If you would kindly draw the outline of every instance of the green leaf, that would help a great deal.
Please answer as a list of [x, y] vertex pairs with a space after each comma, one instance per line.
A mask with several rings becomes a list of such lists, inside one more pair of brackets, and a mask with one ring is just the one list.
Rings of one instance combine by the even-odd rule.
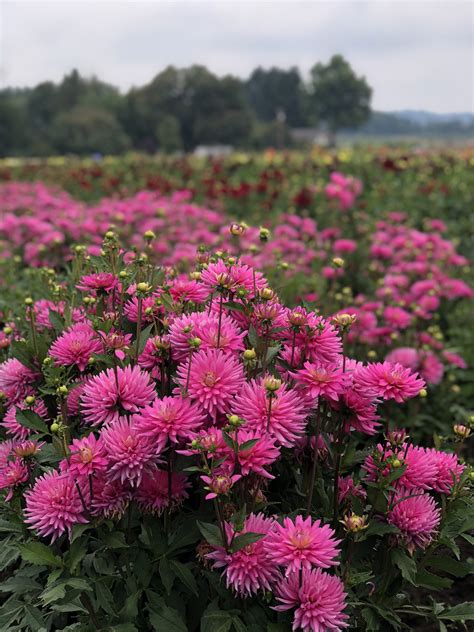
[[436, 616], [441, 619], [447, 619], [451, 621], [463, 621], [474, 620], [474, 602], [465, 602], [452, 607], [447, 609]]
[[116, 616], [117, 614], [115, 610], [115, 603], [113, 595], [111, 591], [105, 582], [98, 580], [95, 585], [95, 590], [96, 600], [99, 606], [108, 614], [112, 616]]
[[422, 570], [417, 573], [415, 585], [433, 589], [438, 589], [449, 588], [452, 584], [452, 580], [448, 579], [449, 578], [440, 577], [425, 570]]
[[87, 541], [77, 539], [72, 543], [68, 552], [65, 559], [65, 562], [71, 573], [74, 574], [81, 562], [87, 552]]
[[180, 549], [196, 543], [199, 539], [199, 532], [195, 522], [186, 521], [185, 523], [180, 526], [180, 527], [172, 537], [169, 548], [170, 552], [179, 550]]
[[22, 545], [18, 545], [22, 559], [33, 564], [44, 566], [61, 567], [62, 563], [61, 559], [53, 553], [49, 547], [39, 542], [31, 542]]
[[158, 632], [189, 632], [187, 627], [181, 618], [177, 610], [174, 609], [167, 606], [163, 606], [158, 612], [152, 611], [150, 613], [150, 621], [154, 629]]
[[281, 348], [281, 345], [276, 345], [278, 346], [269, 347], [266, 354], [266, 363], [268, 364], [276, 357], [279, 352]]
[[[388, 534], [399, 533], [399, 529], [395, 526], [390, 524], [381, 522], [376, 520], [372, 520], [368, 526], [368, 528], [364, 531], [362, 535], [366, 537], [369, 537], [373, 535], [378, 535], [382, 536]], [[364, 537], [360, 539], [365, 539]]]
[[41, 628], [46, 628], [46, 623], [44, 619], [40, 610], [34, 606], [30, 604], [25, 604], [24, 608], [25, 612], [25, 616], [24, 621], [29, 625], [29, 629], [34, 630], [38, 630]]
[[247, 441], [246, 441], [239, 445], [239, 452], [242, 452], [246, 450], [249, 450], [256, 445], [259, 441], [258, 437], [257, 439], [251, 439]]
[[264, 537], [265, 534], [248, 532], [237, 536], [233, 539], [231, 547], [231, 551], [234, 553], [246, 547], [247, 546], [256, 542]]
[[168, 560], [164, 557], [160, 560], [159, 567], [159, 573], [164, 587], [168, 595], [170, 594], [174, 581], [175, 575], [171, 568], [170, 569], [170, 564]]
[[56, 332], [60, 333], [64, 330], [65, 326], [65, 322], [64, 318], [56, 311], [51, 309], [49, 311], [49, 320]]
[[426, 565], [436, 569], [444, 571], [456, 577], [465, 577], [470, 571], [469, 565], [463, 562], [461, 562], [452, 558], [444, 557], [434, 557], [436, 556], [430, 558], [426, 561]]
[[142, 330], [140, 336], [139, 353], [140, 355], [143, 351], [145, 347], [146, 343], [150, 337], [152, 330], [154, 326], [154, 322]]
[[[391, 555], [392, 563], [396, 565], [399, 569], [404, 579], [408, 581], [413, 584], [415, 583], [416, 572], [417, 570], [415, 561], [411, 558], [403, 551], [400, 549], [393, 549]], [[384, 568], [385, 572], [388, 571]]]
[[48, 427], [40, 416], [32, 410], [26, 409], [23, 410], [17, 407], [16, 410], [16, 421], [23, 426], [32, 430], [42, 433], [48, 433], [49, 431]]
[[169, 564], [171, 569], [174, 573], [187, 588], [198, 597], [198, 590], [196, 581], [193, 575], [187, 566], [176, 560], [170, 560]]
[[247, 632], [247, 627], [242, 621], [239, 617], [235, 616], [232, 619], [232, 624], [235, 631], [236, 632]]
[[233, 622], [233, 618], [231, 614], [227, 612], [218, 610], [211, 611], [206, 611], [201, 619], [201, 623], [200, 632], [227, 632], [231, 627]]
[[218, 526], [211, 523], [205, 523], [198, 521], [196, 521], [198, 527], [202, 535], [207, 542], [212, 545], [221, 547], [224, 546], [221, 535], [220, 530]]
[[6, 541], [2, 542], [2, 546], [0, 550], [0, 571], [2, 571], [16, 561], [20, 555], [18, 548], [10, 544]]
[[22, 341], [14, 341], [11, 345], [10, 349], [12, 357], [18, 360], [25, 366], [31, 369], [36, 369], [34, 363], [32, 354], [29, 348], [27, 343]]
[[380, 630], [380, 620], [377, 614], [371, 609], [368, 607], [361, 610], [361, 614], [364, 619], [366, 623], [366, 628], [367, 632], [374, 632]]
[[128, 546], [125, 540], [125, 536], [123, 532], [117, 531], [113, 531], [115, 532], [105, 533], [100, 539], [105, 543], [108, 548], [112, 549], [127, 548]]
[[245, 313], [245, 307], [243, 304], [231, 301], [229, 301], [225, 303], [224, 302], [223, 307], [226, 309], [240, 312]]

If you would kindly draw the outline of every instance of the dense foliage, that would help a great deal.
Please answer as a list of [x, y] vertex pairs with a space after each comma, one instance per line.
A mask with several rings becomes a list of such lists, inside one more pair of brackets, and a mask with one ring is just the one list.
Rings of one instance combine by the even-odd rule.
[[[10, 630], [265, 630], [309, 630], [456, 629], [474, 618], [473, 604], [464, 600], [458, 578], [467, 578], [471, 570], [468, 552], [474, 515], [468, 445], [474, 418], [469, 349], [470, 333], [469, 235], [460, 222], [457, 244], [449, 237], [469, 199], [470, 154], [414, 155], [368, 153], [364, 156], [341, 154], [235, 156], [223, 161], [162, 161], [133, 157], [126, 162], [3, 164], [0, 197], [2, 289], [0, 465], [1, 509], [1, 629]], [[83, 201], [43, 183], [16, 181], [18, 177], [58, 182]]]

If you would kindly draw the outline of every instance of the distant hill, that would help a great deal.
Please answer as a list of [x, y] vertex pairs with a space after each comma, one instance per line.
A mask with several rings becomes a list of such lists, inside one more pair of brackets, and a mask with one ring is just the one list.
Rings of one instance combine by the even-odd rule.
[[390, 112], [373, 111], [368, 121], [361, 127], [355, 130], [345, 130], [346, 133], [357, 135], [394, 136], [453, 137], [474, 137], [474, 113], [462, 113], [442, 114], [419, 110], [402, 110]]
[[474, 124], [474, 113], [465, 112], [459, 113], [437, 113], [421, 110], [402, 110], [389, 112], [387, 113], [419, 125], [427, 125], [439, 123], [457, 123], [468, 126]]

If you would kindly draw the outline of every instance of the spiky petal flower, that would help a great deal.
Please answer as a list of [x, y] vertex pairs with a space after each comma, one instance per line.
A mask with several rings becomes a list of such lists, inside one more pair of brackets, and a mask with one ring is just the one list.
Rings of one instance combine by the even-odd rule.
[[205, 417], [200, 408], [189, 400], [179, 396], [171, 397], [155, 398], [151, 405], [145, 407], [141, 413], [135, 417], [135, 423], [140, 433], [152, 439], [156, 446], [157, 452], [161, 452], [169, 441], [176, 443], [184, 441], [193, 437], [203, 424]]
[[[251, 472], [269, 479], [275, 478], [265, 469], [280, 457], [280, 449], [275, 446], [275, 441], [268, 436], [262, 435], [255, 431], [249, 431], [245, 429], [241, 429], [238, 433], [239, 450], [236, 457], [243, 476], [248, 476]], [[234, 453], [226, 445], [229, 458], [234, 458]]]
[[77, 366], [82, 373], [88, 365], [89, 359], [95, 354], [100, 354], [103, 348], [100, 341], [90, 325], [86, 323], [77, 323], [71, 327], [56, 339], [50, 349], [49, 353], [55, 360], [56, 366]]
[[316, 402], [321, 398], [327, 400], [337, 401], [344, 390], [344, 374], [342, 368], [335, 364], [318, 363], [304, 362], [304, 368], [291, 374], [299, 388], [312, 399]]
[[73, 478], [66, 473], [60, 473], [56, 471], [50, 471], [36, 479], [34, 487], [25, 493], [26, 503], [25, 513], [26, 517], [25, 522], [42, 537], [51, 536], [53, 542], [66, 531], [70, 534], [74, 525], [87, 523], [79, 493]]
[[91, 425], [108, 424], [119, 419], [124, 413], [136, 413], [152, 401], [154, 394], [154, 387], [148, 374], [137, 367], [128, 366], [124, 368], [117, 367], [116, 372], [111, 368], [98, 374], [85, 384], [81, 397], [81, 407], [86, 421]]
[[339, 552], [338, 547], [339, 541], [335, 537], [334, 530], [327, 525], [322, 525], [320, 520], [312, 521], [311, 515], [305, 518], [299, 514], [294, 521], [289, 518], [284, 518], [283, 524], [275, 523], [274, 528], [265, 540], [264, 546], [270, 559], [276, 564], [284, 568], [287, 575], [302, 568], [308, 569], [314, 567], [327, 568], [338, 564], [336, 558]]
[[92, 432], [89, 435], [80, 439], [73, 439], [70, 449], [69, 466], [69, 471], [72, 475], [85, 476], [99, 472], [104, 471], [108, 468], [108, 459], [102, 437], [96, 438]]
[[133, 486], [138, 486], [145, 471], [150, 469], [157, 461], [156, 449], [152, 440], [140, 433], [135, 423], [124, 418], [120, 418], [103, 429], [101, 434], [108, 460], [108, 476], [111, 481], [118, 480], [123, 484], [126, 480]]
[[76, 285], [77, 289], [85, 292], [98, 291], [106, 292], [106, 293], [110, 292], [118, 286], [118, 280], [116, 276], [111, 273], [102, 272], [81, 277], [80, 283]]
[[91, 514], [98, 516], [118, 519], [123, 516], [132, 498], [132, 494], [128, 483], [123, 484], [118, 480], [109, 480], [105, 473], [101, 472], [93, 476], [93, 496], [91, 508]]
[[[32, 432], [32, 430], [21, 424], [17, 420], [17, 408], [24, 410], [29, 408], [24, 401], [20, 401], [16, 405], [10, 406], [6, 412], [2, 422], [0, 422], [5, 429], [7, 434], [17, 440], [22, 441], [26, 439]], [[39, 399], [36, 399], [33, 406], [33, 411], [43, 419], [48, 418], [48, 411], [43, 401]]]
[[33, 384], [38, 375], [36, 372], [22, 364], [18, 359], [12, 358], [0, 364], [0, 389], [5, 395], [9, 404], [15, 404], [19, 402], [29, 395], [33, 393]]
[[145, 473], [139, 486], [136, 493], [136, 499], [140, 508], [144, 511], [159, 515], [167, 508], [176, 509], [188, 496], [187, 489], [189, 484], [185, 475], [181, 473], [177, 473], [173, 472], [171, 476], [171, 496], [169, 495], [168, 472], [160, 469], [156, 469]]
[[285, 611], [296, 607], [292, 629], [307, 632], [336, 632], [348, 626], [347, 620], [348, 616], [343, 612], [346, 606], [345, 599], [344, 585], [338, 577], [330, 575], [319, 569], [303, 569], [301, 576], [301, 585], [299, 573], [295, 572], [283, 581], [278, 583], [275, 591], [276, 599], [281, 603], [273, 609], [280, 611]]
[[24, 483], [28, 480], [30, 472], [23, 460], [19, 458], [15, 458], [15, 459], [8, 461], [6, 466], [0, 469], [0, 489], [7, 489], [8, 491], [5, 501], [7, 502], [13, 497], [14, 488]]
[[417, 496], [413, 490], [406, 490], [402, 488], [397, 491], [392, 501], [392, 507], [387, 516], [387, 522], [394, 525], [400, 529], [401, 533], [399, 539], [403, 541], [409, 551], [412, 552], [417, 548], [425, 548], [431, 543], [441, 519], [441, 513], [434, 499], [429, 495], [420, 490]]
[[451, 493], [455, 481], [458, 482], [465, 468], [465, 466], [459, 462], [458, 458], [455, 454], [437, 450], [433, 448], [425, 448], [425, 452], [436, 466], [436, 474], [432, 480], [432, 487], [436, 492], [447, 494]]
[[367, 471], [367, 479], [371, 481], [376, 481], [381, 476], [385, 477], [389, 475], [393, 466], [394, 461], [398, 460], [397, 468], [403, 466], [406, 468], [404, 472], [393, 484], [396, 486], [401, 486], [407, 489], [431, 489], [436, 478], [437, 470], [437, 466], [434, 460], [424, 447], [402, 444], [399, 450], [394, 452], [390, 447], [386, 446], [385, 449], [379, 444], [376, 451], [367, 457], [362, 467]]
[[408, 399], [412, 398], [419, 394], [426, 384], [417, 374], [397, 363], [393, 364], [385, 361], [386, 362], [370, 364], [358, 371], [354, 379], [354, 385], [357, 390], [365, 391], [386, 400], [394, 400], [398, 403], [402, 403]]
[[228, 543], [234, 535], [240, 535], [247, 533], [263, 534], [264, 537], [233, 553], [228, 552], [223, 548], [212, 545], [215, 550], [206, 556], [214, 562], [213, 567], [217, 569], [224, 569], [223, 573], [226, 578], [226, 585], [242, 596], [249, 596], [256, 593], [260, 590], [271, 590], [272, 586], [278, 577], [277, 567], [269, 558], [264, 545], [264, 541], [273, 528], [274, 519], [265, 517], [262, 513], [256, 514], [251, 513], [246, 519], [243, 530], [235, 534], [233, 526], [229, 523], [225, 523], [225, 530]]
[[267, 392], [262, 379], [252, 380], [244, 384], [236, 396], [232, 411], [246, 421], [245, 430], [254, 430], [261, 433], [267, 432], [272, 437], [281, 445], [287, 447], [292, 447], [303, 434], [306, 426], [306, 420], [309, 410], [305, 401], [301, 394], [289, 388], [286, 384], [282, 384], [279, 389], [272, 394], [271, 407]]
[[236, 358], [216, 349], [200, 350], [193, 356], [188, 378], [189, 360], [178, 367], [178, 382], [183, 389], [187, 391], [192, 400], [197, 401], [202, 410], [209, 413], [214, 420], [218, 414], [227, 412], [234, 397], [241, 388], [245, 380], [242, 366]]

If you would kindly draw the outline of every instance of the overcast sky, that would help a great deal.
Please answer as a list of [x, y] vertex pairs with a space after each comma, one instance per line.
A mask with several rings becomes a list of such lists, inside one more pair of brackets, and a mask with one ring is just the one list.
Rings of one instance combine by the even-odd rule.
[[374, 89], [373, 107], [380, 110], [424, 109], [440, 112], [474, 111], [474, 3], [469, 1], [395, 0], [305, 2], [245, 1], [196, 2], [131, 0], [127, 2], [72, 0], [45, 1], [0, 0], [0, 81], [3, 86], [30, 86], [47, 79], [58, 80], [74, 67], [87, 76], [93, 74], [124, 89], [147, 82], [167, 65], [185, 66], [194, 63], [204, 64], [218, 74], [232, 73], [245, 78], [256, 65], [288, 67], [296, 64], [305, 75], [315, 61], [326, 61], [333, 53], [343, 53], [358, 73], [365, 75]]

